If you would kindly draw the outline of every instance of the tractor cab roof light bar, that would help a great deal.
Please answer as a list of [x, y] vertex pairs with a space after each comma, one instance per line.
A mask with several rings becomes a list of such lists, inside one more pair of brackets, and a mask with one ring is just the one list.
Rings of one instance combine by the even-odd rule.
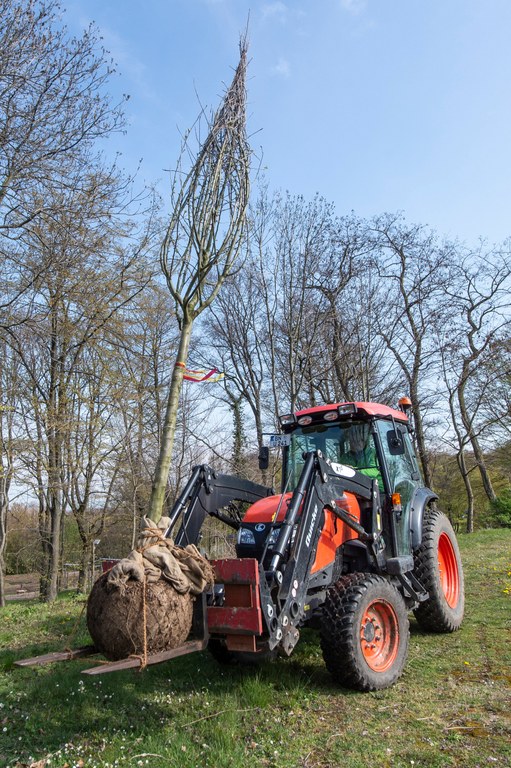
[[352, 415], [357, 412], [357, 407], [355, 403], [346, 403], [338, 406], [338, 412], [339, 416], [343, 416]]

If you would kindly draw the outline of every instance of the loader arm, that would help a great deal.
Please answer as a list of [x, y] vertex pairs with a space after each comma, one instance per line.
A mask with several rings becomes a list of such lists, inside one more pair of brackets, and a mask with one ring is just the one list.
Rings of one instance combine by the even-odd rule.
[[273, 489], [233, 476], [217, 473], [207, 464], [194, 467], [191, 477], [175, 503], [170, 515], [170, 523], [166, 533], [166, 537], [172, 537], [173, 531], [181, 516], [181, 524], [175, 538], [175, 543], [180, 546], [185, 546], [191, 543], [197, 545], [199, 541], [200, 532], [207, 514], [215, 517], [235, 529], [239, 528], [241, 521], [241, 514], [236, 506], [235, 502], [247, 502], [251, 504], [274, 493]]
[[[376, 522], [379, 518], [379, 494], [376, 481], [341, 465], [333, 465], [322, 457], [320, 451], [306, 453], [303, 470], [291, 500], [276, 543], [266, 580], [269, 588], [274, 584], [279, 585], [270, 626], [270, 649], [281, 645], [285, 653], [289, 654], [299, 638], [298, 627], [306, 617], [312, 591], [320, 592], [329, 586], [327, 574], [312, 574], [312, 566], [314, 562], [319, 539], [324, 524], [325, 508], [330, 510], [357, 533], [359, 538], [367, 547], [369, 555], [374, 561], [376, 569], [379, 565], [379, 556], [384, 546]], [[335, 500], [341, 498], [345, 490], [373, 503], [373, 530], [369, 532], [336, 505]], [[295, 525], [296, 534], [289, 558], [284, 561]]]

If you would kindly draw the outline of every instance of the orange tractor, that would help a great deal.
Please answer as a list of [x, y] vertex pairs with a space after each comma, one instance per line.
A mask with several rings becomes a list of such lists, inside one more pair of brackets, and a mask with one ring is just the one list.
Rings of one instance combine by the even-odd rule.
[[[422, 628], [436, 632], [451, 632], [460, 626], [465, 605], [462, 565], [456, 538], [448, 518], [436, 508], [437, 495], [423, 486], [411, 436], [406, 400], [399, 411], [375, 403], [353, 402], [312, 408], [281, 417], [282, 435], [272, 437], [283, 449], [282, 492], [276, 496], [268, 489], [229, 476], [217, 475], [206, 466], [198, 467], [174, 508], [169, 536], [177, 519], [182, 519], [176, 544], [199, 543], [205, 515], [214, 515], [237, 530], [236, 559], [215, 560], [216, 583], [206, 609], [210, 651], [221, 660], [248, 659], [278, 651], [289, 655], [298, 641], [301, 626], [318, 626], [326, 666], [336, 682], [360, 690], [374, 690], [392, 685], [401, 674], [406, 660], [409, 634], [408, 610], [412, 610]], [[242, 515], [233, 503], [234, 499], [252, 503]], [[268, 449], [261, 450], [260, 468], [268, 464]]]
[[[282, 488], [279, 494], [266, 487], [228, 475], [217, 474], [205, 464], [197, 467], [174, 505], [166, 535], [174, 537], [176, 545], [200, 544], [204, 520], [211, 515], [236, 531], [236, 558], [214, 560], [215, 586], [196, 603], [192, 634], [184, 646], [147, 659], [151, 664], [208, 647], [218, 660], [225, 662], [263, 659], [277, 652], [290, 656], [305, 625], [319, 628], [322, 653], [330, 674], [339, 684], [364, 691], [389, 687], [400, 677], [406, 661], [409, 635], [408, 611], [413, 611], [421, 627], [432, 632], [452, 632], [461, 626], [464, 608], [464, 587], [462, 566], [456, 538], [448, 518], [436, 507], [437, 495], [423, 485], [413, 446], [411, 426], [407, 414], [410, 402], [403, 398], [398, 409], [367, 402], [354, 402], [314, 407], [281, 417], [281, 434], [272, 436], [270, 442], [282, 448]], [[133, 660], [103, 665], [88, 672], [93, 674], [137, 664]], [[260, 468], [268, 467], [269, 448], [260, 450]]]

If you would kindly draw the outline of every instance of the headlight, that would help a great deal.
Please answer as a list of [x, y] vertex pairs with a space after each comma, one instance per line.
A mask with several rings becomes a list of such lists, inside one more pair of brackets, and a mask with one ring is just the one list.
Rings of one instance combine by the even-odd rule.
[[255, 545], [255, 539], [254, 534], [251, 529], [244, 528], [240, 528], [238, 532], [237, 541], [238, 545]]
[[277, 541], [280, 532], [280, 528], [274, 528], [270, 533], [268, 537], [267, 542], [268, 546], [270, 547], [274, 546]]

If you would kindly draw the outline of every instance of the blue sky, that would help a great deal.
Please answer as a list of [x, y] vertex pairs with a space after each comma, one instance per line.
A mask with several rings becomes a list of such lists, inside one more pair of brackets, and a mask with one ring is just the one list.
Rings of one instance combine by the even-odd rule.
[[426, 224], [441, 233], [473, 244], [479, 236], [496, 243], [511, 235], [511, 1], [497, 0], [67, 0], [66, 22], [72, 32], [94, 19], [119, 69], [113, 87], [130, 95], [127, 112], [130, 123], [127, 136], [110, 140], [123, 154], [123, 162], [130, 171], [142, 157], [142, 177], [152, 182], [160, 180], [160, 192], [165, 193], [165, 168], [174, 167], [179, 150], [180, 134], [195, 121], [201, 103], [215, 108], [237, 62], [238, 40], [250, 13], [249, 125], [254, 149], [261, 152], [269, 186], [312, 197], [317, 191], [335, 204], [339, 215], [353, 211], [362, 216], [402, 210], [407, 220]]

